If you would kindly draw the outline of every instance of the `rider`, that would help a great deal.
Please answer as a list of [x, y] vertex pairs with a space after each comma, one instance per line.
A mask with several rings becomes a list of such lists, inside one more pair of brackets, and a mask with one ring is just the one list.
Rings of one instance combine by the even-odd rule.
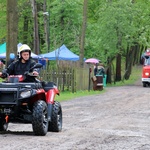
[[[31, 58], [31, 50], [29, 46], [25, 44], [24, 44], [19, 48], [18, 55], [18, 59], [10, 64], [7, 68], [6, 71], [9, 75], [25, 75], [23, 74], [27, 71], [37, 63]], [[32, 70], [33, 75], [38, 76], [38, 73], [36, 69]], [[3, 73], [1, 71], [0, 73], [0, 77], [3, 77]]]

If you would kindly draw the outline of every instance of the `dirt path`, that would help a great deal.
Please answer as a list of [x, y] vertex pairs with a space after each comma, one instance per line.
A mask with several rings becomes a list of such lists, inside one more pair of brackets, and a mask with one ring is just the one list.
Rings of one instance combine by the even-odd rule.
[[46, 150], [150, 150], [150, 88], [143, 88], [141, 83], [139, 80], [135, 85], [110, 88], [106, 88], [107, 92], [99, 95], [89, 96], [74, 99], [66, 102], [62, 102], [63, 114], [63, 128], [62, 132], [58, 133], [54, 133], [50, 132], [45, 136], [34, 136], [33, 134], [31, 125], [19, 124], [10, 124], [8, 133], [0, 133], [0, 150], [41, 150], [41, 149]]

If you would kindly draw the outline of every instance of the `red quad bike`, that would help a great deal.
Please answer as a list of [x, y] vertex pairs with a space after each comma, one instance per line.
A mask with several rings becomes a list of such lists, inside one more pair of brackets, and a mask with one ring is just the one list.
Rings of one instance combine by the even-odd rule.
[[[32, 125], [33, 131], [35, 135], [43, 136], [47, 134], [48, 131], [56, 132], [60, 132], [62, 129], [62, 109], [60, 103], [55, 101], [54, 99], [56, 95], [59, 95], [59, 91], [56, 86], [55, 83], [51, 82], [43, 82], [38, 80], [34, 75], [30, 73], [30, 70], [42, 67], [42, 65], [38, 63], [33, 67], [23, 76], [22, 75], [8, 76], [6, 81], [1, 83], [0, 84], [0, 131], [6, 131], [8, 127], [8, 123], [10, 122], [15, 123], [31, 123]], [[33, 81], [31, 82], [23, 82], [28, 78]], [[6, 76], [6, 72], [3, 72], [3, 76]]]
[[143, 87], [145, 87], [150, 86], [150, 52], [148, 52], [144, 55], [143, 64], [142, 75], [142, 79]]

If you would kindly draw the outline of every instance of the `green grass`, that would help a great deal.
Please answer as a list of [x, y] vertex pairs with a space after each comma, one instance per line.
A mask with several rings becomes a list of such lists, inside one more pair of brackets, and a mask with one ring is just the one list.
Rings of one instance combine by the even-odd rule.
[[97, 94], [104, 93], [105, 91], [106, 90], [101, 91], [97, 91], [89, 90], [91, 91], [84, 90], [86, 91], [78, 91], [74, 93], [68, 92], [62, 92], [61, 91], [60, 96], [56, 96], [55, 100], [59, 101], [59, 102], [73, 99], [74, 98], [85, 96]]
[[138, 80], [141, 78], [142, 72], [142, 66], [134, 66], [132, 69], [132, 74], [130, 76], [129, 80], [125, 80], [118, 82], [117, 82], [114, 84], [115, 83], [109, 84], [106, 85], [110, 87], [113, 86], [118, 86], [129, 85], [133, 84]]
[[0, 78], [0, 82], [4, 81], [4, 79]]

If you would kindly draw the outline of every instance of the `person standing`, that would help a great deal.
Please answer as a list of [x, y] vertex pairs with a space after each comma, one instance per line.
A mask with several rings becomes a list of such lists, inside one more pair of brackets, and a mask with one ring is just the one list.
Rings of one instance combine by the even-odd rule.
[[97, 62], [94, 66], [94, 76], [96, 76], [98, 69], [98, 64]]

